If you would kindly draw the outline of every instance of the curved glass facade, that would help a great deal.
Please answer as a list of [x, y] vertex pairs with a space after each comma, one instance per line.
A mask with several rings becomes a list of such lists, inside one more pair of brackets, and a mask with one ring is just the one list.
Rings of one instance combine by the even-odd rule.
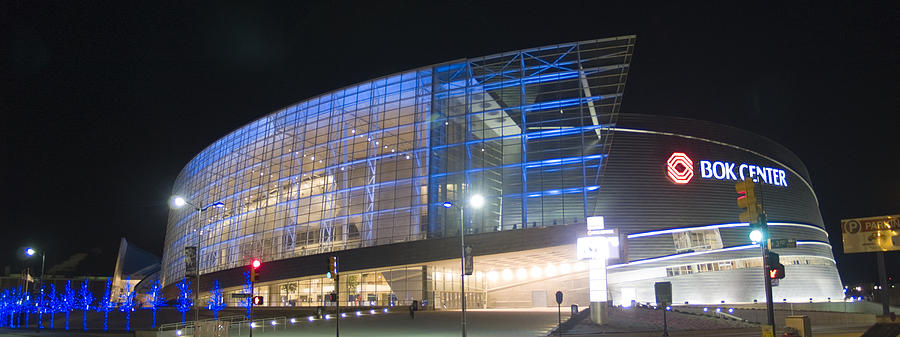
[[[611, 140], [608, 126], [616, 120], [635, 39], [634, 35], [537, 48], [424, 67], [344, 88], [292, 105], [235, 130], [202, 151], [179, 173], [173, 191], [199, 207], [219, 202], [225, 206], [198, 212], [188, 207], [170, 212], [163, 255], [164, 284], [170, 284], [185, 276], [185, 248], [199, 246], [199, 269], [202, 274], [243, 266], [253, 257], [269, 261], [348, 249], [459, 235], [461, 223], [469, 234], [578, 223], [597, 209], [601, 174]], [[487, 202], [481, 210], [467, 210], [460, 220], [458, 211], [441, 208], [444, 201], [458, 201], [475, 192], [485, 196]]]

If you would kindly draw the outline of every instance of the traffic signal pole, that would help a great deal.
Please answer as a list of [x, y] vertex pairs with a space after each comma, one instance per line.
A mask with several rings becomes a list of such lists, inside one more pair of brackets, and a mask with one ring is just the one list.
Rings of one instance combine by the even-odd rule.
[[250, 302], [249, 318], [250, 320], [249, 337], [253, 337], [253, 321], [254, 293], [255, 285], [253, 280], [251, 277], [250, 288], [250, 296], [247, 300]]
[[335, 276], [335, 289], [336, 317], [336, 337], [339, 337], [339, 325], [341, 316], [340, 313], [340, 303], [339, 290], [340, 286], [339, 281], [339, 277], [336, 273]]
[[[763, 262], [763, 270], [765, 285], [767, 320], [767, 324], [775, 328], [774, 311], [772, 280], [769, 271], [768, 264], [769, 266], [768, 255], [768, 240], [764, 240], [760, 243]], [[765, 224], [765, 218], [763, 215], [760, 220]]]
[[[780, 261], [769, 261], [769, 249], [768, 244], [769, 240], [767, 221], [766, 215], [761, 205], [757, 201], [754, 182], [750, 177], [735, 183], [735, 191], [742, 196], [737, 197], [737, 206], [743, 210], [739, 215], [740, 222], [747, 222], [751, 231], [751, 241], [758, 242], [761, 248], [765, 290], [766, 300], [767, 323], [774, 330], [775, 326], [772, 287], [772, 275], [770, 275], [769, 266], [771, 262], [774, 265]], [[781, 274], [779, 278], [784, 277]]]

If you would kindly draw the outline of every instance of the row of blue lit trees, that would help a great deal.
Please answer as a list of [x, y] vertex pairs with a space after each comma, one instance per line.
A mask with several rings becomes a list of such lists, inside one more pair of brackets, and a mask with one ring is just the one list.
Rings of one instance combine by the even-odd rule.
[[[85, 278], [78, 291], [72, 288], [71, 281], [67, 281], [64, 289], [57, 291], [56, 285], [52, 283], [42, 288], [36, 297], [21, 288], [11, 288], [0, 291], [0, 327], [15, 328], [28, 328], [31, 315], [36, 314], [39, 328], [47, 328], [44, 323], [44, 316], [49, 315], [49, 328], [54, 330], [55, 314], [65, 314], [65, 330], [69, 330], [70, 312], [82, 311], [82, 329], [87, 331], [87, 311], [94, 311], [104, 313], [104, 330], [108, 330], [108, 318], [110, 312], [117, 310], [125, 314], [126, 330], [131, 330], [130, 321], [131, 313], [142, 306], [152, 311], [152, 326], [157, 327], [157, 311], [166, 305], [167, 301], [162, 294], [162, 287], [158, 279], [153, 283], [146, 294], [144, 304], [138, 303], [136, 291], [131, 287], [130, 282], [125, 282], [126, 287], [118, 299], [112, 298], [111, 289], [111, 280], [107, 278], [105, 292], [96, 300], [89, 287], [89, 281]], [[179, 295], [175, 301], [175, 309], [182, 313], [182, 323], [185, 323], [185, 314], [193, 308], [192, 292], [189, 281], [185, 279], [178, 283]], [[214, 312], [214, 317], [218, 318], [218, 312], [226, 308], [225, 297], [217, 279], [210, 293], [207, 308]], [[249, 310], [250, 302], [248, 298], [242, 305]]]

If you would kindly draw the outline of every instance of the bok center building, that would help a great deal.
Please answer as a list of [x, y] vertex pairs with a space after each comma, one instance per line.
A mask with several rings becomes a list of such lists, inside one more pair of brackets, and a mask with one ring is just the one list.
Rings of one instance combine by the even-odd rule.
[[[618, 259], [608, 261], [608, 296], [615, 305], [654, 301], [653, 282], [672, 281], [674, 303], [738, 303], [764, 299], [760, 248], [748, 240], [749, 225], [739, 222], [734, 183], [745, 175], [757, 180], [757, 193], [764, 204], [772, 237], [797, 239], [797, 248], [778, 250], [787, 275], [774, 290], [775, 298], [796, 301], [839, 299], [843, 292], [809, 175], [803, 163], [788, 150], [766, 138], [723, 125], [672, 117], [619, 113], [636, 37], [632, 35], [521, 50], [421, 67], [332, 91], [271, 113], [225, 135], [191, 159], [176, 179], [173, 192], [199, 207], [221, 203], [200, 213], [190, 206], [169, 212], [161, 275], [170, 295], [182, 279], [197, 280], [185, 270], [194, 267], [193, 250], [198, 252], [201, 302], [218, 280], [230, 305], [240, 305], [230, 294], [250, 292], [245, 278], [252, 258], [263, 260], [253, 291], [269, 306], [326, 306], [326, 295], [337, 289], [341, 306], [399, 306], [417, 302], [431, 309], [460, 308], [461, 232], [474, 257], [474, 270], [465, 282], [467, 307], [488, 308], [552, 306], [557, 289], [565, 293], [564, 305], [589, 303], [588, 261], [576, 260], [576, 240], [587, 235], [586, 218], [601, 215], [620, 238]], [[339, 281], [325, 277], [331, 256], [339, 258]], [[476, 195], [485, 199], [480, 208], [466, 202]]]

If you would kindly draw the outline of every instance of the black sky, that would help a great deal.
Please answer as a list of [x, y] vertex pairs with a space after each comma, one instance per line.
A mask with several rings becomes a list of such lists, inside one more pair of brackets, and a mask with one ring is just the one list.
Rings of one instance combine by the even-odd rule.
[[[29, 244], [46, 248], [49, 267], [80, 253], [88, 254], [75, 273], [110, 274], [120, 236], [160, 256], [168, 209], [166, 203], [176, 174], [197, 153], [224, 134], [274, 110], [324, 92], [383, 75], [440, 62], [550, 44], [631, 34], [639, 35], [621, 111], [682, 116], [737, 126], [769, 137], [793, 150], [809, 167], [844, 282], [875, 280], [874, 256], [841, 254], [839, 219], [900, 213], [900, 144], [896, 135], [900, 126], [900, 10], [894, 5], [808, 1], [788, 3], [707, 3], [689, 6], [680, 2], [587, 1], [509, 2], [351, 2], [221, 3], [205, 6], [190, 2], [157, 2], [5, 1], [0, 6], [0, 103], [2, 140], [0, 144], [3, 240], [0, 267], [9, 265], [15, 273], [27, 264], [18, 249]], [[893, 252], [888, 258], [890, 272], [900, 272], [900, 256]]]

